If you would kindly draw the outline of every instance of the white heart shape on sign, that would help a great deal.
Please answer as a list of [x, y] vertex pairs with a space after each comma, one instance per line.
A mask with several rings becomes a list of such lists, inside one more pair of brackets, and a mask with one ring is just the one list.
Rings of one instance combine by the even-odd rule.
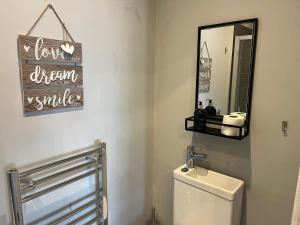
[[27, 53], [29, 51], [30, 47], [31, 46], [28, 46], [24, 45], [24, 49]]
[[33, 100], [33, 97], [27, 97], [28, 102], [31, 104]]
[[79, 101], [81, 99], [81, 95], [77, 95], [77, 100]]
[[74, 51], [74, 46], [72, 46], [74, 45], [70, 46], [69, 50], [69, 54], [71, 54], [72, 55]]
[[65, 45], [61, 45], [62, 50], [67, 53], [71, 55], [73, 54], [74, 50], [74, 46], [73, 45], [69, 45], [67, 42]]
[[68, 50], [66, 46], [67, 45], [61, 45], [61, 47], [64, 52], [68, 52]]

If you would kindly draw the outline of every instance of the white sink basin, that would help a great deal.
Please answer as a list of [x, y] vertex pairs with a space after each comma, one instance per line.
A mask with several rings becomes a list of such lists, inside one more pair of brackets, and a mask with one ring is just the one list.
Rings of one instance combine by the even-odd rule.
[[186, 166], [185, 164], [174, 170], [174, 178], [178, 180], [200, 189], [204, 190], [211, 193], [227, 199], [233, 201], [239, 193], [243, 190], [244, 182], [235, 178], [231, 177], [209, 170], [205, 169], [206, 168], [197, 167], [190, 169], [186, 172], [182, 172], [182, 168]]

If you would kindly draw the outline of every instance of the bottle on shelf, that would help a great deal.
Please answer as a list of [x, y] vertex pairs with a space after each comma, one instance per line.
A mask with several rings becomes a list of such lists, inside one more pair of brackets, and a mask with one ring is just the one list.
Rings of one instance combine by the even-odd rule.
[[198, 106], [194, 113], [194, 126], [196, 130], [202, 130], [206, 129], [206, 116], [207, 114], [203, 107], [202, 103], [203, 102], [199, 101]]
[[210, 102], [209, 103], [207, 107], [206, 106], [205, 110], [208, 116], [216, 116], [216, 108], [213, 106], [212, 99], [208, 99], [206, 100]]

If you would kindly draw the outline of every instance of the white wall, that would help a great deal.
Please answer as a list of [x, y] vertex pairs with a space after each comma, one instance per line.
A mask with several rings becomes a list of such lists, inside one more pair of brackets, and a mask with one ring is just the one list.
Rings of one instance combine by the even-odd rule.
[[[300, 51], [299, 37], [300, 33], [300, 16], [299, 12], [300, 4], [299, 0], [249, 1], [241, 0], [219, 1], [193, 0], [157, 0], [156, 41], [155, 115], [154, 168], [154, 198], [162, 225], [172, 225], [172, 197], [173, 193], [172, 170], [185, 162], [186, 146], [192, 143], [205, 150], [208, 155], [207, 161], [212, 169], [246, 180], [247, 188], [246, 203], [244, 208], [243, 225], [290, 225], [292, 210], [300, 160], [299, 141], [300, 113], [299, 101], [300, 91], [299, 87], [300, 81], [299, 71]], [[242, 141], [229, 140], [217, 137], [191, 133], [184, 130], [184, 118], [192, 115], [194, 107], [195, 84], [196, 78], [197, 30], [198, 26], [243, 19], [257, 17], [260, 23], [259, 27], [254, 88], [250, 137]], [[288, 137], [283, 137], [281, 130], [281, 120], [289, 120], [289, 126]]]
[[[203, 102], [205, 108], [208, 104], [207, 99], [212, 99], [214, 107], [223, 115], [228, 113], [229, 94], [230, 82], [231, 70], [232, 52], [233, 44], [234, 26], [227, 26], [225, 27], [203, 30], [201, 32], [201, 45], [202, 47], [205, 41], [207, 43], [210, 56], [212, 59], [211, 78], [210, 91], [207, 93], [199, 93], [199, 100]], [[204, 53], [207, 53], [205, 48], [203, 54], [203, 57], [207, 57]], [[225, 54], [225, 48], [227, 48], [227, 52]]]
[[[6, 171], [11, 164], [19, 166], [78, 149], [93, 144], [97, 138], [107, 142], [108, 160], [108, 181], [109, 217], [110, 225], [141, 225], [151, 213], [152, 199], [152, 145], [153, 103], [154, 16], [154, 6], [152, 0], [90, 0], [38, 1], [32, 0], [22, 1], [12, 0], [8, 1], [0, 0], [0, 7], [1, 48], [0, 61], [1, 68], [0, 77], [0, 115], [0, 225], [6, 225], [10, 219], [6, 175]], [[69, 29], [75, 40], [83, 44], [83, 56], [85, 105], [82, 111], [71, 112], [32, 117], [23, 117], [18, 63], [17, 58], [17, 35], [26, 33], [45, 7], [49, 2], [53, 4]], [[58, 22], [51, 13], [47, 13], [32, 35], [38, 35], [54, 38], [62, 38], [62, 29]]]

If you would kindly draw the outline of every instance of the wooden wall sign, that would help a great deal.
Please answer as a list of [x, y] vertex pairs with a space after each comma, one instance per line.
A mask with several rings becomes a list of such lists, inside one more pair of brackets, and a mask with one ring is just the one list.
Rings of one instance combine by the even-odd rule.
[[[18, 52], [20, 68], [23, 100], [23, 109], [25, 114], [34, 112], [74, 107], [82, 107], [84, 103], [83, 86], [83, 69], [81, 65], [82, 61], [82, 47], [81, 43], [76, 43], [67, 29], [65, 25], [57, 13], [53, 6], [49, 4], [38, 18], [26, 35], [19, 35], [18, 40]], [[29, 36], [32, 31], [48, 9], [52, 10], [58, 20], [61, 24], [63, 29], [64, 40], [58, 40]]]
[[62, 108], [79, 107], [83, 107], [83, 70], [81, 65], [82, 61], [82, 48], [80, 43], [66, 42], [67, 41], [48, 39], [39, 37], [25, 36], [20, 35], [18, 39], [18, 46], [23, 98], [23, 107], [25, 113]]

